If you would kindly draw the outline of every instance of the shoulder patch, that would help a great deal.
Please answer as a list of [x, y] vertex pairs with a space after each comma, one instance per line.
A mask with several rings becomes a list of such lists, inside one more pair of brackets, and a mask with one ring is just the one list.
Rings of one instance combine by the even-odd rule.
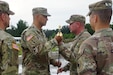
[[28, 41], [32, 39], [33, 35], [28, 35], [30, 36], [27, 36], [26, 40]]
[[16, 50], [19, 50], [19, 46], [17, 44], [13, 43], [12, 44], [12, 48]]

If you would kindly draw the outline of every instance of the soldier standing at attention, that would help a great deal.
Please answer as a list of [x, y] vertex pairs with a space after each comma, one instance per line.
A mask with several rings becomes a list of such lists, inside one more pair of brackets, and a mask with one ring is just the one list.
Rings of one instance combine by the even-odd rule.
[[61, 49], [59, 49], [61, 54], [63, 55], [65, 59], [69, 61], [69, 63], [65, 66], [61, 68], [58, 69], [58, 73], [61, 73], [59, 72], [70, 70], [70, 75], [78, 75], [77, 72], [77, 63], [76, 63], [78, 55], [79, 48], [82, 42], [87, 39], [87, 38], [91, 36], [87, 31], [85, 28], [85, 17], [81, 15], [71, 15], [70, 19], [66, 21], [69, 25], [70, 23], [69, 28], [71, 33], [72, 32], [73, 33], [77, 36], [75, 37], [73, 42], [69, 42], [70, 49], [67, 45], [66, 47], [65, 44], [61, 44], [59, 48]]
[[0, 2], [0, 75], [18, 75], [18, 52], [19, 48], [16, 43], [13, 37], [13, 35], [12, 37], [9, 33], [5, 32], [5, 30], [8, 26], [9, 28], [10, 19], [9, 15], [14, 15], [14, 12], [10, 10], [9, 5], [7, 2], [1, 1]]
[[59, 66], [61, 66], [61, 62], [58, 62], [52, 59], [48, 56], [48, 52], [52, 49], [51, 48], [58, 44], [57, 38], [55, 38], [49, 41], [47, 41], [47, 39], [44, 32], [43, 33], [42, 27], [45, 26], [48, 19], [48, 15], [49, 16], [51, 15], [48, 13], [46, 8], [41, 7], [37, 7], [32, 9], [33, 15], [33, 23], [30, 27], [23, 31], [22, 36], [21, 35], [22, 40], [21, 44], [23, 49], [23, 64], [22, 62], [23, 68], [23, 74], [21, 75], [50, 75], [50, 69], [49, 65], [52, 64], [55, 66], [61, 67]]
[[113, 75], [113, 31], [110, 27], [110, 22], [112, 14], [112, 1], [110, 0], [104, 0], [97, 2], [89, 5], [89, 10], [91, 11], [87, 14], [90, 16], [90, 23], [91, 27], [95, 32], [91, 37], [84, 41], [80, 47], [79, 54], [81, 55], [79, 59], [78, 60], [78, 65], [77, 70], [79, 74], [80, 75]]

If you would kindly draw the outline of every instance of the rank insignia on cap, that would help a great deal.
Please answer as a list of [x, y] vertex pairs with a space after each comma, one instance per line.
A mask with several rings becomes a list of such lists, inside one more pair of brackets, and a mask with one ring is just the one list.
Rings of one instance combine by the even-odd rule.
[[34, 35], [29, 35], [26, 40], [28, 41], [31, 40], [31, 39], [33, 36]]
[[12, 48], [18, 50], [19, 50], [19, 48], [17, 44], [13, 43], [12, 44]]

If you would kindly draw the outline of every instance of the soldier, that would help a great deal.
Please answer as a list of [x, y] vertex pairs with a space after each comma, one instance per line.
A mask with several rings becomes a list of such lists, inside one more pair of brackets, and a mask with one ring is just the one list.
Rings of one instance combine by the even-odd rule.
[[90, 21], [91, 27], [95, 32], [91, 37], [84, 41], [80, 47], [79, 54], [81, 55], [79, 59], [78, 60], [78, 64], [77, 71], [79, 74], [80, 75], [113, 75], [113, 32], [111, 28], [110, 27], [110, 22], [112, 15], [112, 1], [110, 0], [104, 0], [97, 2], [89, 5], [90, 12], [88, 14], [90, 17]]
[[47, 39], [44, 32], [43, 33], [42, 27], [45, 26], [48, 19], [48, 15], [49, 16], [51, 15], [48, 13], [46, 8], [41, 7], [37, 7], [32, 9], [33, 15], [33, 23], [30, 27], [23, 31], [22, 36], [21, 35], [22, 40], [21, 44], [23, 49], [23, 64], [22, 62], [23, 68], [23, 75], [50, 75], [50, 69], [49, 65], [52, 64], [55, 66], [61, 66], [61, 62], [58, 62], [52, 59], [48, 56], [48, 52], [52, 49], [51, 48], [57, 45], [57, 38], [53, 39], [49, 41], [47, 41]]
[[16, 43], [13, 37], [13, 35], [12, 37], [9, 33], [5, 32], [5, 30], [8, 26], [9, 28], [9, 23], [10, 19], [9, 15], [14, 15], [14, 12], [10, 10], [9, 5], [8, 3], [4, 1], [0, 1], [0, 75], [18, 75], [18, 52], [19, 48]]
[[69, 27], [70, 31], [76, 35], [76, 38], [75, 36], [74, 41], [69, 43], [70, 48], [69, 50], [69, 47], [65, 46], [65, 44], [60, 45], [60, 52], [64, 57], [65, 59], [69, 61], [69, 63], [65, 66], [63, 68], [59, 68], [58, 71], [59, 74], [60, 72], [70, 70], [70, 75], [77, 75], [77, 72], [76, 67], [77, 69], [76, 65], [77, 67], [76, 62], [78, 54], [79, 48], [82, 42], [86, 39], [91, 36], [87, 31], [85, 28], [85, 17], [81, 15], [71, 15], [70, 19], [66, 21], [69, 25], [70, 23]]

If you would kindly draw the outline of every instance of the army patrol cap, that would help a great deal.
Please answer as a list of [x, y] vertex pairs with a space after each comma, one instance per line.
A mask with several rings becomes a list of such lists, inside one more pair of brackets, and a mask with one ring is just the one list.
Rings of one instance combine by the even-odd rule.
[[51, 16], [47, 11], [47, 9], [42, 7], [37, 7], [32, 9], [33, 15], [36, 14], [40, 14], [46, 16]]
[[88, 14], [86, 15], [89, 16], [92, 12], [93, 11], [98, 10], [111, 9], [112, 9], [112, 0], [104, 0], [97, 2], [89, 5], [89, 10], [90, 10]]
[[69, 24], [70, 24], [74, 22], [80, 22], [85, 23], [85, 17], [81, 15], [71, 15], [70, 19], [65, 21]]
[[0, 13], [6, 13], [10, 15], [14, 15], [14, 12], [10, 10], [9, 5], [8, 3], [4, 1], [0, 1]]

